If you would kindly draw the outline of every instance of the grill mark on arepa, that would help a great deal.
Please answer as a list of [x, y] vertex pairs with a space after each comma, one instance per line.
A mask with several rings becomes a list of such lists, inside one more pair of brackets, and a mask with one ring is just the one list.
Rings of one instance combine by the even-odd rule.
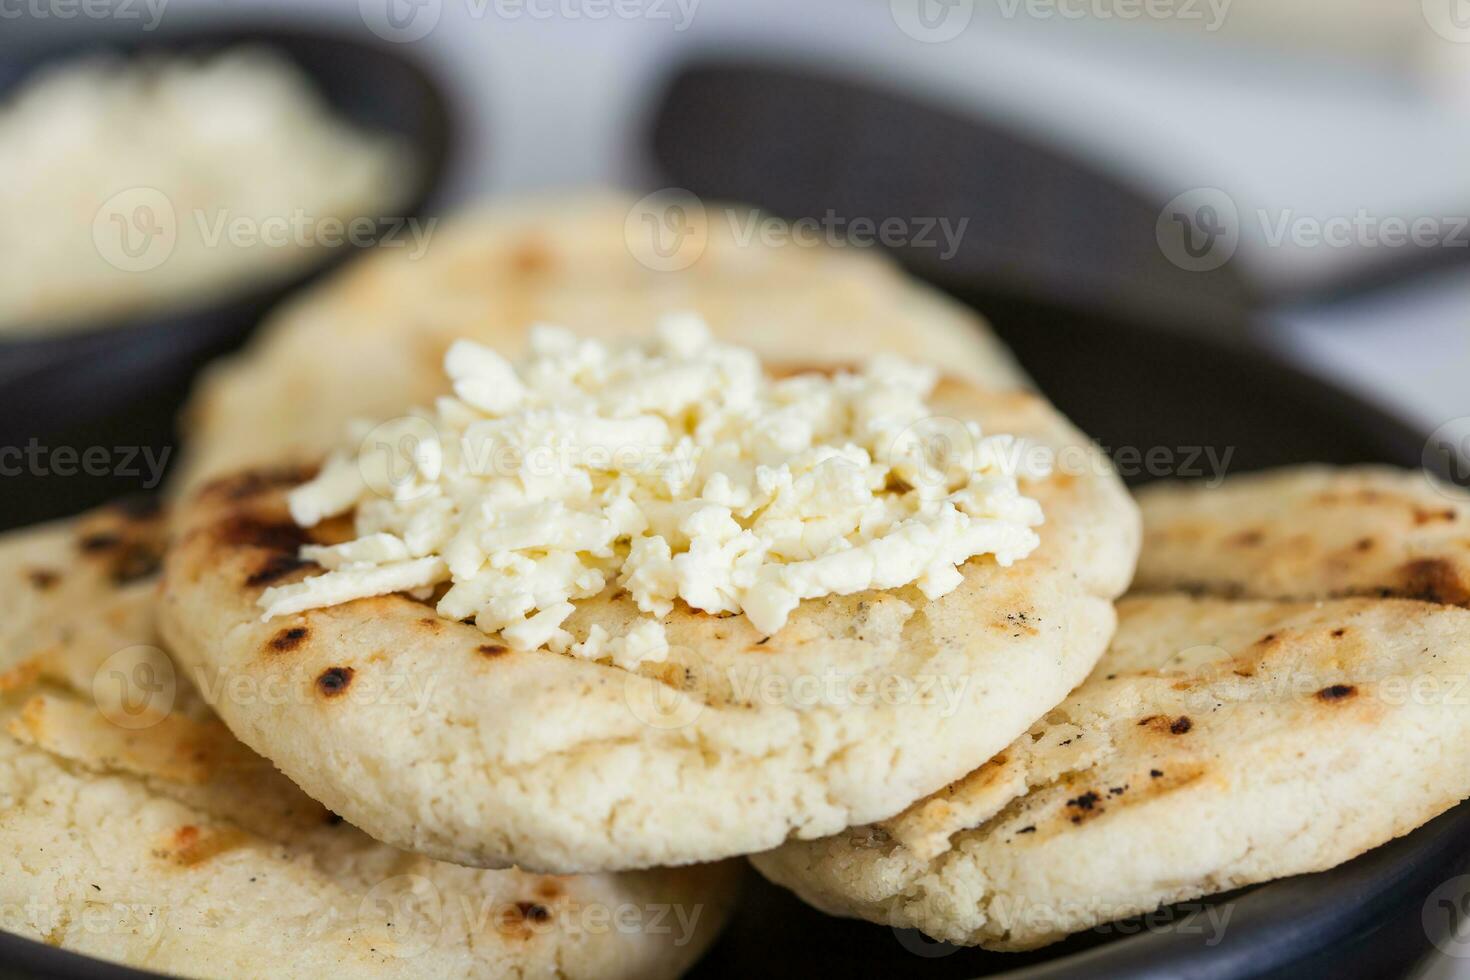
[[1470, 605], [1470, 584], [1465, 581], [1455, 564], [1443, 558], [1424, 558], [1411, 561], [1400, 567], [1398, 574], [1406, 597], [1459, 606]]
[[125, 585], [148, 578], [158, 573], [162, 564], [162, 555], [159, 549], [151, 544], [140, 542], [131, 542], [117, 553], [111, 564], [110, 576], [115, 585]]
[[273, 636], [268, 643], [269, 648], [276, 652], [288, 652], [298, 648], [309, 638], [309, 628], [302, 626], [283, 628]]
[[1065, 801], [1065, 806], [1069, 812], [1069, 821], [1074, 824], [1080, 824], [1085, 819], [1099, 815], [1105, 810], [1098, 805], [1102, 799], [1097, 792], [1090, 790]]
[[234, 514], [227, 517], [216, 526], [217, 539], [223, 544], [230, 547], [251, 547], [270, 551], [296, 554], [301, 546], [309, 540], [304, 530], [291, 521], [264, 521], [251, 515]]
[[56, 585], [60, 579], [60, 573], [48, 568], [33, 568], [27, 572], [27, 578], [32, 587], [39, 591], [47, 591]]
[[77, 542], [78, 550], [85, 554], [94, 554], [113, 549], [122, 543], [121, 535], [113, 531], [95, 531], [82, 535]]
[[1185, 735], [1193, 728], [1193, 721], [1187, 716], [1180, 716], [1173, 718], [1163, 715], [1148, 715], [1137, 722], [1138, 727], [1145, 727], [1162, 732], [1167, 732], [1173, 735]]
[[351, 667], [335, 666], [324, 670], [316, 679], [316, 688], [323, 697], [330, 699], [338, 697], [345, 693], [350, 685], [355, 674], [355, 670]]
[[207, 483], [198, 493], [201, 498], [216, 497], [235, 502], [243, 501], [268, 491], [301, 484], [315, 476], [318, 467], [310, 466], [281, 466], [256, 468], [221, 477]]
[[322, 567], [315, 562], [302, 559], [290, 553], [274, 553], [264, 558], [255, 569], [243, 580], [246, 588], [256, 588], [272, 584], [289, 575], [302, 570], [318, 570]]
[[125, 585], [151, 576], [159, 570], [162, 560], [161, 541], [127, 535], [115, 530], [98, 530], [82, 534], [75, 543], [78, 551], [83, 557], [101, 560], [106, 563], [108, 576], [116, 585]]
[[497, 923], [498, 931], [503, 937], [525, 941], [531, 940], [538, 930], [551, 919], [551, 911], [544, 905], [536, 901], [521, 900], [507, 905], [500, 912]]

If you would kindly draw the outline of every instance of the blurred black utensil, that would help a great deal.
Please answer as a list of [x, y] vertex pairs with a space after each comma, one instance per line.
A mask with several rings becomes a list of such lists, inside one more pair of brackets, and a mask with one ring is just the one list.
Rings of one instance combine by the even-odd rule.
[[926, 220], [966, 221], [954, 255], [935, 245], [907, 244], [892, 250], [898, 260], [919, 276], [947, 287], [979, 288], [1011, 297], [1229, 334], [1259, 302], [1230, 266], [1203, 272], [1188, 271], [1168, 261], [1158, 242], [1157, 226], [1166, 199], [1157, 200], [1085, 160], [997, 123], [834, 75], [751, 62], [710, 59], [691, 63], [672, 76], [651, 120], [653, 162], [668, 185], [686, 188], [707, 201], [729, 200], [756, 205], [784, 218], [896, 219], [915, 230]]

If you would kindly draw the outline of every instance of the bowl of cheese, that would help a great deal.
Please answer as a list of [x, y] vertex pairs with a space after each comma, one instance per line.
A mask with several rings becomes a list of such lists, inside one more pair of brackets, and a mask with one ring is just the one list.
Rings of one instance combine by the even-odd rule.
[[[217, 29], [206, 32], [164, 33], [124, 41], [88, 40], [5, 59], [0, 82], [0, 237], [7, 260], [0, 269], [0, 383], [19, 387], [36, 415], [86, 440], [92, 426], [127, 414], [138, 438], [167, 438], [167, 421], [202, 362], [240, 343], [265, 312], [286, 295], [362, 248], [390, 244], [408, 249], [426, 249], [434, 222], [424, 214], [445, 167], [451, 135], [450, 112], [440, 88], [424, 68], [396, 50], [324, 33], [282, 29]], [[0, 440], [8, 442], [32, 430], [22, 418], [0, 424]], [[145, 400], [148, 419], [130, 413]]]

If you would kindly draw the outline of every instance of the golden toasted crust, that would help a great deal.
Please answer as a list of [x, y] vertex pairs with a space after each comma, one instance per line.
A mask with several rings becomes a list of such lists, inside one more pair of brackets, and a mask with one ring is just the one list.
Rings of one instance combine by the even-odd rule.
[[632, 199], [607, 193], [557, 202], [541, 201], [469, 215], [435, 229], [423, 255], [407, 248], [381, 248], [284, 308], [245, 352], [213, 368], [188, 408], [190, 450], [178, 487], [248, 466], [314, 458], [337, 444], [351, 418], [386, 419], [444, 392], [442, 354], [455, 339], [472, 338], [508, 353], [519, 352], [533, 323], [555, 323], [598, 338], [642, 336], [665, 313], [692, 311], [704, 315], [717, 337], [751, 347], [764, 356], [817, 364], [848, 363], [879, 351], [898, 352], [992, 387], [1027, 386], [1023, 373], [975, 313], [906, 277], [872, 249], [773, 245], [743, 236], [744, 209], [708, 205], [699, 231], [688, 236], [691, 265], [667, 272], [640, 263], [627, 231]]
[[[935, 410], [1072, 451], [1067, 469], [1026, 488], [1041, 500], [1047, 519], [1036, 554], [1005, 570], [986, 557], [964, 565], [964, 585], [933, 603], [911, 588], [804, 602], [785, 629], [765, 641], [742, 616], [714, 617], [680, 606], [667, 620], [669, 660], [631, 672], [547, 652], [514, 653], [494, 645], [473, 626], [438, 619], [431, 606], [395, 595], [260, 622], [262, 587], [312, 574], [291, 561], [301, 537], [286, 516], [283, 487], [249, 474], [214, 482], [185, 505], [181, 541], [170, 555], [162, 616], [166, 636], [206, 689], [237, 675], [295, 692], [278, 705], [215, 703], [236, 734], [327, 804], [384, 841], [456, 862], [569, 872], [683, 863], [770, 848], [791, 837], [821, 836], [854, 822], [884, 818], [960, 775], [1007, 743], [1086, 675], [1113, 630], [1112, 600], [1130, 576], [1138, 532], [1131, 500], [1084, 440], [1038, 396], [945, 383], [934, 397]], [[609, 594], [580, 603], [567, 628], [580, 639], [595, 621], [615, 633], [638, 613], [628, 597]]]
[[1217, 488], [1202, 488], [1185, 483], [1159, 483], [1141, 490], [1138, 499], [1146, 517], [1146, 540], [1134, 591], [1185, 591], [1248, 597], [1299, 598], [1394, 595], [1458, 605], [1470, 605], [1470, 504], [1462, 493], [1419, 472], [1380, 467], [1361, 467], [1345, 470], [1317, 466], [1288, 469], [1232, 478]]
[[[233, 738], [159, 647], [154, 625], [156, 577], [133, 578], [142, 562], [118, 562], [121, 541], [153, 554], [161, 545], [160, 521], [106, 511], [0, 539], [0, 580], [7, 611], [0, 667], [0, 904], [8, 913], [3, 927], [70, 950], [165, 973], [195, 976], [529, 976], [677, 976], [707, 947], [729, 911], [739, 869], [728, 866], [571, 878], [460, 868], [399, 851], [372, 840], [302, 793], [270, 764]], [[282, 692], [236, 688], [233, 697], [275, 697]], [[38, 582], [30, 594], [17, 591], [34, 577]]]
[[[1134, 595], [1119, 603], [1119, 633], [1084, 685], [986, 765], [888, 821], [817, 841], [794, 843], [753, 860], [762, 872], [826, 911], [919, 928], [937, 938], [998, 949], [1030, 949], [1094, 925], [1236, 886], [1331, 867], [1418, 826], [1470, 794], [1470, 610], [1407, 598], [1351, 598], [1305, 601], [1174, 594]], [[1331, 543], [1310, 544], [1279, 507], [1283, 489], [1310, 487], [1311, 500], [1355, 499], [1365, 487], [1405, 487], [1418, 477], [1375, 470], [1330, 472], [1315, 468], [1251, 478], [1234, 487], [1145, 492], [1145, 566], [1155, 570], [1155, 587], [1183, 584], [1230, 594], [1261, 592], [1260, 581], [1238, 579], [1241, 561], [1232, 539], [1242, 527], [1263, 530], [1251, 553], [1252, 568], [1292, 567], [1291, 593], [1395, 590], [1389, 578], [1343, 573]], [[1165, 564], [1148, 547], [1180, 548], [1178, 528], [1201, 528], [1186, 577], [1182, 557]], [[1354, 539], [1367, 532], [1362, 526], [1334, 527], [1303, 513], [1313, 541]], [[1419, 542], [1423, 559], [1452, 561], [1452, 542]], [[1445, 508], [1464, 509], [1466, 499], [1443, 500]]]

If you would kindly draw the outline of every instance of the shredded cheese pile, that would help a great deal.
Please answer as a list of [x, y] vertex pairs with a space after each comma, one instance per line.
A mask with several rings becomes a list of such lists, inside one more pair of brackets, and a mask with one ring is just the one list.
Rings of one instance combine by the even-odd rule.
[[[936, 381], [935, 371], [889, 356], [873, 358], [860, 372], [769, 378], [751, 351], [714, 342], [701, 320], [683, 315], [664, 320], [648, 343], [608, 345], [548, 325], [532, 329], [529, 355], [517, 366], [480, 344], [459, 340], [444, 358], [454, 395], [440, 398], [434, 408], [379, 425], [365, 435], [357, 451], [334, 454], [317, 477], [290, 493], [291, 516], [304, 527], [352, 511], [358, 538], [340, 545], [303, 547], [301, 556], [328, 569], [320, 575], [265, 591], [260, 600], [268, 618], [390, 592], [415, 591], [449, 619], [469, 619], [516, 650], [541, 648], [631, 668], [668, 654], [662, 624], [677, 600], [710, 613], [744, 613], [763, 634], [777, 632], [802, 600], [915, 584], [930, 600], [951, 592], [963, 579], [957, 565], [984, 554], [1007, 566], [1035, 549], [1042, 508], [1020, 492], [1017, 479], [1042, 476], [1046, 467], [1009, 435], [982, 436], [978, 424], [935, 417], [925, 402]], [[564, 627], [577, 602], [616, 587], [626, 590], [646, 617], [617, 637], [594, 624], [579, 643]]]

